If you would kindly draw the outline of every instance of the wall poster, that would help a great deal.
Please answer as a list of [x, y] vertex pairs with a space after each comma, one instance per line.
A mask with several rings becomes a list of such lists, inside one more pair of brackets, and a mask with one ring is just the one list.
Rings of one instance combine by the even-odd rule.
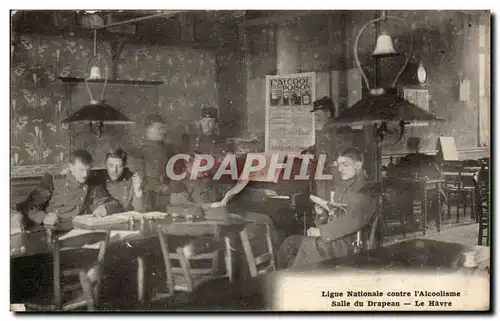
[[272, 76], [266, 76], [266, 113], [265, 136], [265, 149], [266, 153], [275, 152], [287, 152], [293, 154], [298, 153], [315, 143], [315, 124], [314, 113], [311, 113], [313, 102], [316, 96], [315, 89], [315, 73], [313, 72]]

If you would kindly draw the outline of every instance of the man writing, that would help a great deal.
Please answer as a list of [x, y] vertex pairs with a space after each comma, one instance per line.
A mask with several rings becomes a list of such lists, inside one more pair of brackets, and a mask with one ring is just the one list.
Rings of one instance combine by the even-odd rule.
[[340, 178], [331, 192], [330, 202], [333, 202], [346, 205], [327, 212], [321, 207], [316, 204], [315, 209], [318, 216], [326, 219], [316, 221], [317, 227], [311, 227], [307, 232], [307, 236], [291, 236], [284, 241], [280, 249], [280, 261], [284, 267], [299, 267], [318, 262], [328, 258], [345, 256], [353, 252], [356, 239], [356, 233], [361, 230], [369, 224], [375, 212], [377, 204], [377, 198], [371, 195], [370, 190], [365, 179], [362, 156], [356, 148], [349, 148], [342, 152], [337, 159], [338, 174], [335, 178]]
[[111, 152], [106, 155], [106, 167], [107, 171], [106, 188], [111, 197], [120, 203], [121, 206], [124, 211], [130, 211], [145, 212], [145, 196], [143, 192], [143, 182], [142, 175], [137, 172], [133, 173], [127, 166], [127, 153], [121, 149], [116, 149], [115, 151]]
[[77, 150], [71, 154], [68, 166], [68, 171], [63, 177], [54, 179], [51, 184], [53, 188], [46, 186], [42, 186], [34, 192], [48, 198], [48, 204], [45, 211], [35, 210], [28, 211], [28, 217], [32, 222], [44, 225], [53, 226], [57, 224], [61, 224], [70, 223], [75, 216], [90, 213], [101, 217], [121, 211], [121, 207], [117, 201], [112, 199], [102, 185], [90, 184], [88, 181], [91, 170], [92, 156], [87, 152], [83, 150]]

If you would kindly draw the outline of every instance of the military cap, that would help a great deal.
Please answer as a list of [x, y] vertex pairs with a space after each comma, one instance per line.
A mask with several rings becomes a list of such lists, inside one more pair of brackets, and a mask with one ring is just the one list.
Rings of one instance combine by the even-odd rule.
[[313, 109], [309, 112], [315, 112], [319, 110], [327, 109], [331, 111], [333, 111], [334, 107], [334, 104], [331, 98], [324, 96], [324, 97], [313, 102]]
[[201, 117], [204, 118], [204, 117], [217, 118], [217, 114], [218, 112], [216, 108], [210, 106], [208, 107], [203, 107], [201, 113]]

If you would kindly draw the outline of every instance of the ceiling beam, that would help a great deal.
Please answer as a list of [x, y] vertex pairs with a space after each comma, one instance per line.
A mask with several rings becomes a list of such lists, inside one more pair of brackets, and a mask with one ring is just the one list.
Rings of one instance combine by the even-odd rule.
[[331, 10], [304, 10], [306, 11], [300, 10], [289, 10], [291, 11], [286, 11], [287, 13], [275, 15], [267, 17], [258, 18], [244, 21], [239, 26], [245, 27], [249, 27], [262, 25], [273, 24], [279, 24], [287, 22], [292, 21], [302, 16], [319, 15], [324, 15], [328, 14], [332, 12]]
[[140, 21], [158, 18], [162, 17], [163, 18], [168, 18], [184, 11], [169, 11], [167, 12], [159, 13], [136, 18], [128, 19], [129, 20], [120, 21], [108, 24], [106, 24], [100, 27], [95, 28], [98, 29], [102, 29], [111, 27], [115, 27], [120, 25], [139, 22]]

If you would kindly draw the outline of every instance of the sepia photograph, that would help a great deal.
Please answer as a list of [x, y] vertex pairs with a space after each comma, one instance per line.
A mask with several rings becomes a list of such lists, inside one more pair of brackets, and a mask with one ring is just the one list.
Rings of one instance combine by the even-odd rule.
[[65, 311], [106, 312], [238, 311], [243, 312], [397, 312], [462, 311], [491, 312], [492, 200], [491, 189], [491, 70], [492, 10], [275, 10], [61, 9], [10, 9], [9, 133], [10, 265], [10, 313]]

